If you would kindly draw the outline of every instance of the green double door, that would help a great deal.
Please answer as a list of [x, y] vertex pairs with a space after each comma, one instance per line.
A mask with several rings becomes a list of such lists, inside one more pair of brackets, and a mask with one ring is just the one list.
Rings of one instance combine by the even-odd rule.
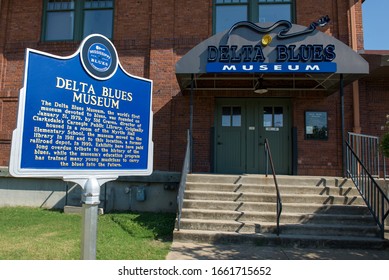
[[291, 125], [289, 109], [289, 101], [284, 99], [245, 99], [237, 98], [235, 99], [218, 99], [216, 103], [215, 134], [215, 169], [216, 173], [236, 174], [243, 173], [247, 173], [262, 174], [266, 172], [266, 165], [264, 143], [266, 137], [270, 143], [275, 169], [277, 174], [291, 174]]

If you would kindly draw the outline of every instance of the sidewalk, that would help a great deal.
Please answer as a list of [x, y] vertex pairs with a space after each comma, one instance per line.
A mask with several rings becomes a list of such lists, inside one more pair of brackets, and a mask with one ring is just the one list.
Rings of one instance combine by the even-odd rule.
[[166, 258], [168, 260], [389, 260], [389, 249], [376, 250], [364, 249], [341, 249], [319, 248], [294, 248], [282, 247], [256, 246], [245, 244], [241, 244], [237, 245], [195, 243], [189, 243], [173, 242], [171, 249]]

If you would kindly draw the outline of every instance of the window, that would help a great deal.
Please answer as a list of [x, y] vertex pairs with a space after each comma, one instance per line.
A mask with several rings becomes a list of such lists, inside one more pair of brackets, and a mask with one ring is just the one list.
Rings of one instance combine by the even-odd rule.
[[292, 1], [290, 0], [258, 0], [258, 22], [275, 22], [279, 20], [285, 20], [292, 21]]
[[98, 33], [104, 35], [109, 38], [112, 38], [113, 22], [113, 0], [106, 1], [98, 0], [93, 0], [89, 1], [85, 0], [76, 1], [68, 0], [44, 0], [44, 15], [42, 33], [42, 41], [62, 41], [73, 40], [78, 41], [93, 33]]
[[223, 108], [222, 106], [222, 126], [225, 127], [240, 127], [241, 125], [241, 107], [237, 107], [233, 106], [233, 107], [228, 106], [224, 106]]
[[284, 20], [293, 21], [294, 0], [214, 0], [214, 34], [230, 28], [234, 24], [239, 21], [264, 22], [275, 22], [279, 20]]
[[215, 33], [225, 30], [231, 27], [236, 22], [248, 20], [247, 14], [248, 14], [248, 0], [216, 0], [215, 7], [215, 12], [216, 20], [214, 21], [215, 25]]
[[263, 125], [265, 128], [268, 127], [283, 127], [283, 107], [264, 107], [263, 114]]

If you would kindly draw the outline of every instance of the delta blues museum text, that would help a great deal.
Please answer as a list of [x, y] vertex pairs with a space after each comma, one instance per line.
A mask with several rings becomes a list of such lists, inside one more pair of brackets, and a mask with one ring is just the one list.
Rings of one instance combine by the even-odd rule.
[[273, 63], [263, 63], [266, 59], [261, 45], [243, 45], [240, 49], [235, 45], [230, 46], [226, 45], [214, 46], [208, 46], [207, 68], [208, 72], [222, 72], [229, 71], [244, 72], [248, 71], [265, 72], [269, 71], [274, 72], [280, 71], [283, 72], [303, 71], [322, 72], [332, 72], [336, 71], [336, 64], [331, 62], [336, 58], [335, 46], [331, 44], [326, 46], [317, 44], [311, 44], [298, 46], [294, 45], [278, 45], [274, 48], [275, 52], [275, 59]]

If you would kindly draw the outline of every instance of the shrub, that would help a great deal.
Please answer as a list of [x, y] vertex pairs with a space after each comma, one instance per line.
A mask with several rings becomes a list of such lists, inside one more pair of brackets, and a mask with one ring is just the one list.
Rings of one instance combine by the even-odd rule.
[[[384, 156], [389, 158], [389, 131], [388, 131], [383, 135], [382, 136], [380, 140], [380, 149]], [[389, 129], [389, 115], [387, 115], [386, 118], [387, 119], [386, 124], [386, 128]]]
[[384, 156], [389, 158], [389, 132], [387, 132], [381, 137], [380, 144], [380, 148]]

